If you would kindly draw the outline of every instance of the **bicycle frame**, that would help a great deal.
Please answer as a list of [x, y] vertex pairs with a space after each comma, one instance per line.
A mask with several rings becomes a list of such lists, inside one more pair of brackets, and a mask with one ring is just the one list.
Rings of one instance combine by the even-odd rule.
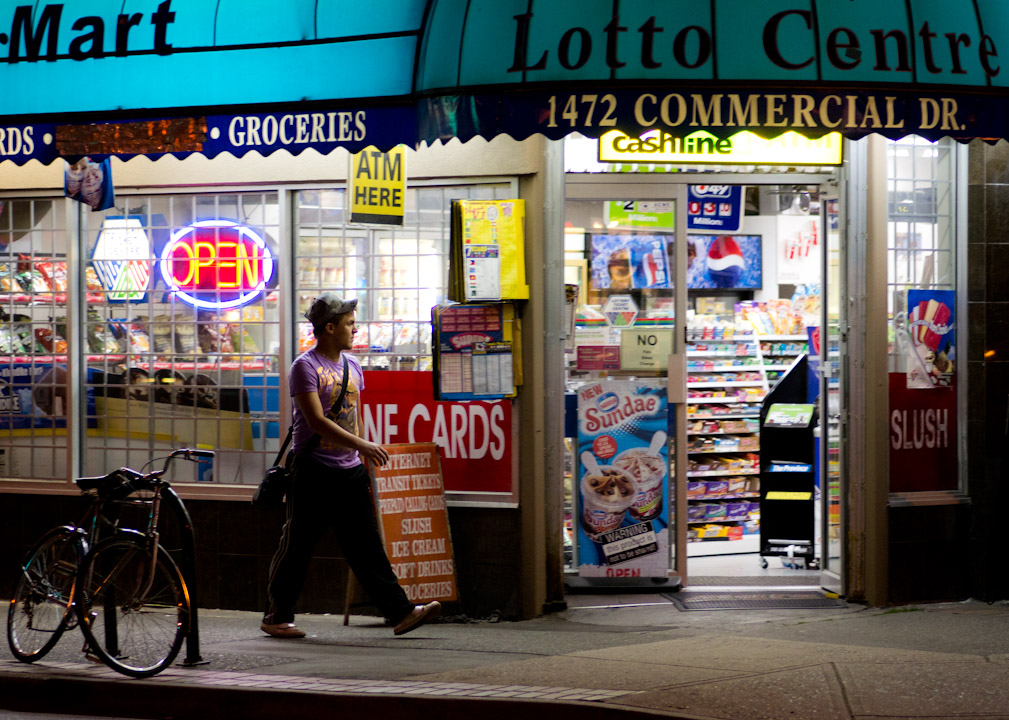
[[[110, 593], [111, 604], [104, 602], [104, 645], [95, 649], [101, 660], [118, 671], [139, 676], [160, 671], [160, 665], [139, 669], [118, 663], [119, 630], [116, 618], [117, 612], [143, 612], [155, 590], [155, 582], [163, 583], [165, 566], [178, 578], [177, 586], [182, 593], [180, 611], [190, 615], [190, 595], [185, 575], [179, 571], [169, 552], [160, 546], [159, 522], [166, 491], [185, 519], [188, 527], [188, 515], [165, 476], [172, 462], [180, 456], [190, 460], [214, 457], [213, 451], [181, 449], [147, 463], [165, 460], [162, 468], [146, 472], [123, 468], [103, 476], [77, 479], [77, 484], [90, 502], [79, 522], [58, 526], [44, 535], [41, 542], [58, 532], [76, 549], [74, 557], [59, 558], [36, 578], [36, 572], [31, 570], [34, 560], [21, 566], [16, 584], [18, 594], [25, 586], [27, 629], [32, 629], [32, 593], [37, 593], [55, 608], [63, 608], [63, 619], [56, 628], [57, 639], [67, 625], [71, 610], [78, 617], [89, 643], [95, 643], [90, 631], [97, 614], [91, 611], [89, 598]], [[19, 661], [33, 662], [48, 653], [51, 645], [39, 648], [39, 652], [23, 650], [12, 632], [15, 603], [12, 599], [8, 617], [8, 640]], [[104, 567], [97, 573], [94, 558], [106, 547], [115, 547], [116, 543], [128, 550], [113, 563], [113, 568]], [[135, 581], [117, 589], [107, 583], [117, 579], [125, 567]], [[148, 511], [139, 517], [127, 516], [125, 505], [145, 506]], [[183, 638], [189, 635], [190, 623], [180, 626]], [[189, 649], [198, 663], [198, 645]], [[164, 657], [170, 663], [178, 647]], [[138, 557], [130, 547], [144, 554]], [[191, 626], [195, 629], [194, 611]], [[114, 592], [126, 597], [115, 598]]]

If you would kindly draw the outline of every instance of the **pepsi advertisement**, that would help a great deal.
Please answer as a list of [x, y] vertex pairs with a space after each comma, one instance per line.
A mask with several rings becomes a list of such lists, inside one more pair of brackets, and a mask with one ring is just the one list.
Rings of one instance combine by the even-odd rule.
[[720, 289], [729, 290], [762, 288], [762, 237], [758, 235], [687, 235], [687, 289]]
[[624, 578], [667, 577], [669, 568], [668, 435], [668, 404], [665, 384], [645, 381], [607, 381], [588, 384], [580, 388], [577, 395], [579, 473], [577, 479], [577, 516], [574, 520], [579, 575], [583, 577]]
[[620, 291], [655, 288], [672, 288], [672, 281], [668, 253], [672, 246], [672, 237], [667, 235], [614, 235], [604, 234], [592, 236], [591, 280], [593, 288]]

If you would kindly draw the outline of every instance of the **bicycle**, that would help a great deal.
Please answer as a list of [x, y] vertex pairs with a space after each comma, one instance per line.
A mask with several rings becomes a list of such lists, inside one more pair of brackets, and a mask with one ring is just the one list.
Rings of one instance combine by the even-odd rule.
[[[45, 533], [28, 554], [18, 574], [8, 612], [7, 627], [8, 643], [16, 659], [32, 663], [47, 655], [68, 628], [79, 626], [86, 640], [85, 649], [114, 670], [133, 677], [150, 677], [171, 665], [180, 650], [189, 628], [189, 592], [183, 575], [169, 553], [160, 545], [158, 527], [163, 489], [170, 484], [163, 476], [176, 457], [198, 462], [214, 456], [214, 452], [184, 448], [146, 463], [140, 471], [124, 467], [103, 476], [79, 478], [75, 484], [92, 499], [80, 524], [59, 526]], [[140, 505], [148, 511], [143, 530], [120, 527], [120, 514], [123, 505]], [[159, 459], [165, 459], [162, 468], [144, 474], [143, 470]]]

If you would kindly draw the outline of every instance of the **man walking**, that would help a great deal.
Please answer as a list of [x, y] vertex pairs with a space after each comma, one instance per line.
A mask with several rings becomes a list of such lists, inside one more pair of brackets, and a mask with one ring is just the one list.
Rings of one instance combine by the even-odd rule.
[[413, 606], [399, 584], [382, 544], [370, 492], [370, 479], [361, 458], [382, 467], [388, 460], [388, 453], [380, 445], [366, 441], [360, 434], [360, 396], [365, 384], [361, 365], [349, 354], [356, 329], [355, 311], [357, 300], [345, 300], [329, 291], [314, 299], [305, 316], [313, 326], [317, 344], [294, 360], [289, 375], [289, 390], [294, 401], [292, 453], [298, 453], [294, 480], [287, 496], [287, 513], [280, 544], [271, 563], [268, 589], [269, 604], [260, 629], [277, 638], [302, 638], [306, 634], [294, 624], [294, 606], [302, 590], [312, 555], [326, 527], [333, 527], [351, 570], [389, 623], [394, 625], [394, 635], [404, 634], [439, 616], [440, 602]]

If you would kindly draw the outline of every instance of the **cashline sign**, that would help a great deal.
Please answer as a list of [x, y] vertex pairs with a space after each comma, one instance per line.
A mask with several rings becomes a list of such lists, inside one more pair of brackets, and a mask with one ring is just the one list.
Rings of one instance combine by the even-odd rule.
[[175, 232], [161, 254], [160, 269], [164, 281], [178, 299], [196, 307], [212, 309], [224, 309], [242, 306], [259, 297], [274, 274], [275, 265], [271, 251], [262, 237], [248, 227], [226, 220], [205, 220], [196, 222]]
[[841, 133], [829, 133], [818, 139], [809, 139], [796, 132], [788, 132], [769, 140], [746, 130], [726, 137], [718, 137], [707, 131], [698, 131], [682, 137], [661, 129], [652, 129], [637, 137], [615, 130], [602, 134], [599, 140], [598, 153], [600, 162], [623, 163], [704, 163], [782, 165], [841, 165], [843, 158]]

